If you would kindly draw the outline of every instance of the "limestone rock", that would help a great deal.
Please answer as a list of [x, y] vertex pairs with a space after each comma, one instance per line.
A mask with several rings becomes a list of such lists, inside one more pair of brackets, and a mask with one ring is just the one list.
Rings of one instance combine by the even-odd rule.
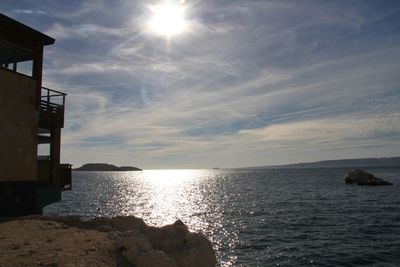
[[[146, 225], [142, 219], [131, 216], [130, 217], [96, 218], [86, 221], [82, 221], [78, 217], [46, 216], [30, 216], [20, 220], [34, 220], [40, 222], [40, 227], [47, 231], [63, 231], [67, 229], [77, 229], [73, 231], [81, 231], [96, 232], [106, 238], [110, 244], [114, 244], [114, 257], [117, 266], [131, 267], [132, 266], [150, 266], [181, 267], [191, 266], [196, 267], [214, 267], [217, 263], [215, 253], [209, 240], [201, 233], [194, 233], [189, 231], [187, 226], [182, 221], [178, 220], [173, 224], [158, 228]], [[99, 247], [93, 246], [88, 253], [95, 253]], [[13, 251], [11, 246], [6, 248]], [[106, 266], [114, 266], [111, 263]], [[93, 237], [93, 242], [97, 242]]]
[[154, 249], [165, 251], [169, 256], [175, 260], [177, 266], [210, 267], [215, 266], [217, 262], [216, 257], [211, 244], [203, 234], [199, 233], [191, 233], [186, 226], [179, 220], [174, 223], [175, 224], [165, 226], [160, 228], [152, 227], [145, 227], [143, 232], [149, 239]]
[[140, 231], [144, 228], [146, 224], [144, 223], [143, 219], [132, 216], [125, 217], [121, 216], [117, 216], [119, 217], [115, 217], [111, 218], [111, 221], [113, 228], [119, 231], [123, 232], [127, 231], [136, 230]]
[[121, 253], [129, 262], [134, 263], [138, 255], [144, 252], [148, 252], [153, 250], [153, 248], [151, 244], [147, 238], [143, 235], [137, 231], [133, 231], [128, 233], [124, 233], [125, 237], [117, 241], [117, 245], [118, 249]]
[[383, 180], [383, 179], [375, 177], [375, 176], [369, 173], [359, 169], [357, 169], [352, 172], [351, 171], [345, 179], [345, 183], [349, 184], [360, 185], [376, 186], [385, 185], [394, 185], [391, 183]]
[[161, 250], [167, 252], [174, 250], [179, 246], [184, 244], [186, 234], [189, 233], [187, 226], [183, 224], [179, 219], [174, 224], [165, 226], [160, 228], [147, 226], [144, 230], [144, 233], [149, 239], [155, 249]]
[[188, 233], [185, 238], [185, 244], [177, 249], [170, 253], [171, 257], [175, 260], [178, 266], [190, 266], [192, 267], [215, 266], [217, 262], [215, 254], [213, 250], [211, 242], [201, 233]]
[[164, 252], [156, 250], [152, 250], [154, 251], [145, 252], [140, 254], [136, 259], [134, 263], [136, 267], [176, 267], [176, 265], [172, 259], [167, 256]]

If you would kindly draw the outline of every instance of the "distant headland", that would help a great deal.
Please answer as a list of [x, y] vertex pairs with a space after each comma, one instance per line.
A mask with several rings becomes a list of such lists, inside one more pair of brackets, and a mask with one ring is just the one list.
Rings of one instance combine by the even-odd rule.
[[73, 171], [142, 171], [142, 169], [136, 167], [130, 166], [123, 166], [119, 167], [111, 164], [103, 163], [87, 163], [89, 164], [85, 164], [78, 168], [73, 169]]
[[400, 157], [390, 157], [386, 158], [370, 158], [350, 159], [328, 160], [323, 161], [303, 163], [299, 163], [283, 165], [266, 166], [248, 167], [244, 169], [265, 169], [276, 168], [280, 169], [313, 168], [338, 168], [349, 167], [353, 168], [372, 167], [400, 167]]

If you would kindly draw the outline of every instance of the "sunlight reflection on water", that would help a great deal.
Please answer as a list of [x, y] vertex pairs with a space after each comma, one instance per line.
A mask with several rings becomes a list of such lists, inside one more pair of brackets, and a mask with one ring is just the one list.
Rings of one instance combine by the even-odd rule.
[[[213, 243], [214, 247], [217, 251], [224, 243], [231, 252], [238, 241], [236, 231], [229, 232], [224, 226], [224, 207], [227, 195], [222, 195], [221, 199], [217, 187], [214, 183], [218, 183], [218, 171], [210, 170], [146, 170], [142, 172], [73, 172], [73, 191], [63, 192], [63, 200], [46, 208], [44, 212], [68, 215], [77, 215], [89, 218], [99, 216], [132, 215], [143, 218], [147, 224], [157, 226], [171, 224], [180, 219], [188, 226], [191, 231], [202, 231]], [[234, 255], [227, 255], [231, 259], [235, 259]]]
[[195, 204], [201, 202], [201, 192], [197, 192], [195, 184], [200, 179], [198, 171], [192, 170], [152, 170], [148, 171], [144, 171], [142, 176], [143, 184], [149, 197], [147, 203], [143, 203], [141, 209], [145, 216], [141, 216], [151, 219], [147, 222], [159, 226], [172, 223], [178, 219], [191, 216], [194, 213], [199, 212]]

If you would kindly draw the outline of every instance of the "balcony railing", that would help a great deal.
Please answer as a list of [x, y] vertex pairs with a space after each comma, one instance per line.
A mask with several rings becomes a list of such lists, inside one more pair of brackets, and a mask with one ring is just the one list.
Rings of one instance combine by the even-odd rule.
[[64, 124], [65, 99], [65, 97], [68, 94], [54, 90], [48, 88], [42, 87], [41, 94], [41, 99], [39, 109], [40, 113], [40, 117], [39, 121], [40, 127], [46, 128], [51, 126], [56, 127], [63, 128]]

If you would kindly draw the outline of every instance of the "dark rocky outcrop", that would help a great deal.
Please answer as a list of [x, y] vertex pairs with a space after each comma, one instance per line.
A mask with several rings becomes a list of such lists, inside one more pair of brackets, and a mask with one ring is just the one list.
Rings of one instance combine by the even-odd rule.
[[356, 169], [348, 174], [348, 175], [345, 179], [345, 183], [349, 184], [358, 185], [378, 186], [385, 185], [393, 185], [393, 184], [375, 176], [365, 171], [358, 169]]
[[101, 163], [89, 163], [77, 168], [72, 170], [77, 171], [142, 171], [142, 169], [136, 167], [130, 166], [123, 166], [119, 167], [111, 164]]

